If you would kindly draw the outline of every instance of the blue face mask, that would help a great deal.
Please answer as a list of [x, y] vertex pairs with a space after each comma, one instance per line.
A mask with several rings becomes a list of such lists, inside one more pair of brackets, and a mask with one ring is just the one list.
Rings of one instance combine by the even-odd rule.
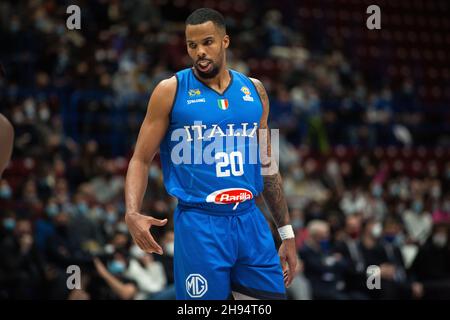
[[298, 229], [303, 227], [303, 223], [302, 219], [293, 219], [292, 221], [292, 225], [293, 229]]
[[115, 213], [111, 212], [110, 212], [106, 214], [106, 221], [110, 224], [115, 224], [117, 220], [117, 217]]
[[396, 235], [385, 235], [384, 238], [385, 241], [389, 243], [394, 243], [394, 242], [396, 239]]
[[324, 252], [328, 252], [330, 248], [330, 241], [328, 240], [322, 240], [319, 242], [321, 250]]
[[417, 201], [413, 203], [413, 210], [417, 213], [419, 214], [422, 213], [423, 209], [423, 203], [419, 201]]
[[105, 218], [105, 213], [103, 209], [99, 207], [95, 207], [93, 210], [95, 219], [100, 219], [100, 220]]
[[158, 178], [160, 174], [158, 168], [157, 168], [153, 166], [152, 166], [149, 171], [149, 177], [153, 179], [157, 179]]
[[84, 202], [80, 202], [82, 203], [79, 203], [77, 207], [80, 214], [85, 215], [88, 211], [89, 209], [86, 203]]
[[383, 192], [383, 190], [381, 186], [380, 185], [376, 185], [373, 189], [372, 192], [373, 196], [377, 198], [380, 198], [382, 196]]
[[4, 228], [11, 231], [12, 230], [14, 230], [16, 223], [17, 222], [13, 219], [11, 218], [7, 218], [3, 220], [3, 224]]
[[125, 270], [125, 263], [121, 261], [116, 260], [112, 260], [108, 265], [108, 270], [113, 274], [120, 274], [124, 272]]
[[59, 211], [58, 206], [55, 204], [51, 204], [47, 206], [46, 211], [47, 215], [51, 218], [57, 215]]
[[1, 187], [0, 188], [0, 198], [3, 199], [10, 199], [12, 195], [12, 191], [10, 187], [8, 186], [3, 186]]
[[400, 193], [400, 186], [397, 184], [395, 184], [395, 185], [391, 187], [390, 192], [392, 196], [398, 196]]

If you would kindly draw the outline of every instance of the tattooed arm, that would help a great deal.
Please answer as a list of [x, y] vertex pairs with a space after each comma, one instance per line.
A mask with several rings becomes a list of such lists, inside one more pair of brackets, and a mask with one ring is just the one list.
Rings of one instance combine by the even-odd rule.
[[[264, 189], [262, 194], [263, 198], [271, 213], [271, 214], [278, 229], [290, 224], [290, 220], [287, 203], [283, 192], [282, 183], [282, 179], [275, 162], [270, 161], [266, 164], [263, 158], [266, 156], [271, 160], [271, 149], [270, 132], [268, 127], [269, 105], [269, 100], [265, 89], [263, 85], [259, 80], [251, 78], [257, 90], [263, 105], [263, 112], [260, 123], [260, 130], [266, 131], [266, 134], [261, 135], [265, 141], [259, 141], [261, 157], [265, 167], [276, 168], [276, 170], [270, 170], [269, 174], [263, 176], [264, 182]], [[285, 277], [285, 283], [288, 287], [294, 278], [297, 261], [295, 242], [294, 238], [284, 239], [280, 248], [279, 253], [282, 264]]]

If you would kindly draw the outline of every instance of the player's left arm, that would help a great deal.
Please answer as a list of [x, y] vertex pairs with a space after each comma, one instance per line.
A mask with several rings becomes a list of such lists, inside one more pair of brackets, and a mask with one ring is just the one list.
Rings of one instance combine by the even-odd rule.
[[[277, 169], [275, 174], [263, 175], [264, 185], [264, 189], [262, 195], [270, 211], [282, 239], [282, 243], [279, 249], [279, 253], [283, 269], [285, 283], [288, 287], [294, 278], [297, 264], [297, 256], [294, 235], [290, 220], [287, 203], [283, 193], [282, 180], [280, 173]], [[270, 134], [268, 124], [269, 109], [270, 109], [268, 96], [263, 85], [259, 80], [251, 78], [257, 90], [263, 105], [263, 113], [260, 122], [260, 130], [267, 131], [260, 136], [266, 138], [265, 141], [259, 141], [260, 153], [267, 155], [268, 159], [271, 159], [271, 147]], [[277, 166], [277, 163], [269, 163], [264, 166]]]

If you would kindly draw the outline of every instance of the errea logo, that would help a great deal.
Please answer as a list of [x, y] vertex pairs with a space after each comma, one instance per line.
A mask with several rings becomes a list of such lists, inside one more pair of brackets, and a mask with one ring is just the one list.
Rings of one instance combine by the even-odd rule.
[[201, 297], [207, 292], [208, 288], [207, 280], [201, 275], [199, 274], [190, 274], [186, 280], [186, 290], [190, 297], [193, 298], [199, 298]]

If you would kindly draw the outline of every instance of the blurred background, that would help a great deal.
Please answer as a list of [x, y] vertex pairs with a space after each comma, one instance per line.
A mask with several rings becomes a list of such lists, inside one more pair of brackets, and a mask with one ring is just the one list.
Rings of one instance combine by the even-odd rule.
[[[262, 80], [269, 94], [271, 104], [270, 127], [280, 129], [280, 166], [297, 242], [300, 263], [294, 283], [288, 290], [289, 299], [450, 299], [450, 56], [450, 3], [445, 0], [372, 1], [352, 0], [249, 0], [245, 1], [175, 0], [98, 0], [82, 1], [30, 0], [0, 2], [0, 60], [7, 74], [0, 81], [0, 110], [15, 126], [15, 141], [13, 158], [0, 181], [0, 299], [174, 299], [173, 274], [173, 235], [172, 214], [177, 202], [165, 192], [158, 155], [151, 168], [142, 212], [161, 218], [170, 218], [165, 228], [152, 228], [152, 232], [165, 251], [163, 256], [145, 254], [133, 245], [124, 220], [124, 176], [151, 92], [159, 81], [190, 65], [184, 42], [184, 19], [198, 7], [213, 7], [225, 15], [231, 44], [227, 54], [229, 67]], [[66, 30], [66, 7], [76, 3], [81, 9], [81, 30]], [[79, 265], [82, 271], [81, 290], [69, 290], [66, 285], [68, 265]], [[373, 3], [381, 7], [381, 30], [367, 30], [367, 7]], [[368, 290], [366, 272], [369, 265], [380, 266], [381, 290]]]

